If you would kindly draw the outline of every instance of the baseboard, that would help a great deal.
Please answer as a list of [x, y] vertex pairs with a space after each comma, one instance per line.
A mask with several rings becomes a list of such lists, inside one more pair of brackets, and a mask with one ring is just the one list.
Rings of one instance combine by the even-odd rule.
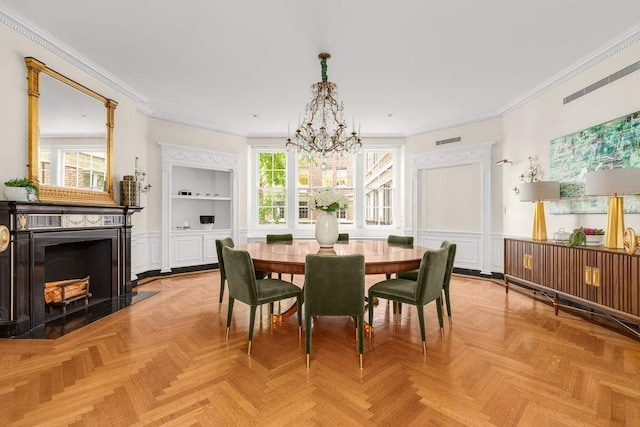
[[503, 273], [493, 272], [491, 274], [487, 274], [483, 273], [479, 270], [470, 269], [466, 269], [454, 267], [453, 269], [453, 273], [470, 276], [485, 278], [501, 280], [505, 279]]
[[194, 266], [174, 268], [167, 272], [163, 272], [160, 270], [152, 270], [144, 272], [137, 273], [137, 279], [132, 281], [134, 287], [138, 285], [140, 281], [144, 281], [147, 279], [153, 279], [151, 278], [170, 276], [178, 274], [190, 273], [209, 270], [218, 269], [219, 267], [218, 262], [213, 264], [207, 264]]

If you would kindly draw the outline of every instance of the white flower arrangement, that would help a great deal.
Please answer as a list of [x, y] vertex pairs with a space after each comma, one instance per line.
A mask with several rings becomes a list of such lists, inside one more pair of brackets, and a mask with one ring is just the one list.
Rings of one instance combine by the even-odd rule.
[[337, 193], [330, 187], [321, 189], [315, 194], [310, 197], [309, 202], [309, 208], [312, 210], [322, 210], [328, 212], [334, 212], [340, 209], [346, 209], [348, 206], [348, 197], [343, 194]]

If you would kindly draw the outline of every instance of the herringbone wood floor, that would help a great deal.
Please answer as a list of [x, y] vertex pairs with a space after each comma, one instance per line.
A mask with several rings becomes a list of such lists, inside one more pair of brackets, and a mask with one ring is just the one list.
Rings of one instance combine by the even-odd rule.
[[[159, 290], [157, 295], [57, 340], [0, 340], [0, 423], [11, 425], [314, 425], [640, 425], [640, 342], [564, 312], [556, 318], [551, 307], [514, 291], [505, 296], [504, 287], [488, 281], [457, 277], [452, 281], [453, 327], [446, 326], [446, 338], [440, 339], [434, 305], [426, 307], [428, 354], [423, 358], [415, 309], [405, 305], [401, 320], [395, 322], [383, 300], [375, 311], [375, 335], [365, 343], [365, 370], [359, 371], [352, 319], [344, 318], [319, 318], [315, 320], [311, 369], [305, 368], [304, 341], [299, 339], [294, 317], [270, 328], [265, 308], [256, 329], [251, 357], [246, 355], [248, 311], [242, 303], [236, 303], [230, 339], [225, 341], [226, 302], [218, 313], [218, 272], [159, 279], [142, 286], [140, 290]], [[368, 285], [383, 277], [367, 277]]]

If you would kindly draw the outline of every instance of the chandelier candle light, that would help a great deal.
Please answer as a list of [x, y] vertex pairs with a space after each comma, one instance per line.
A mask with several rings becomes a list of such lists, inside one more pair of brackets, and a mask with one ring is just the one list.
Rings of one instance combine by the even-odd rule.
[[321, 169], [325, 169], [327, 159], [333, 155], [342, 156], [349, 154], [362, 154], [362, 144], [360, 136], [360, 128], [356, 133], [354, 120], [352, 124], [352, 130], [349, 134], [344, 117], [344, 110], [343, 103], [338, 100], [337, 85], [329, 81], [327, 77], [327, 61], [331, 56], [327, 53], [320, 53], [319, 57], [322, 71], [322, 81], [311, 85], [312, 98], [306, 106], [304, 116], [297, 129], [293, 139], [288, 135], [286, 142], [287, 151], [295, 150], [304, 157], [310, 159], [318, 157], [322, 159]]

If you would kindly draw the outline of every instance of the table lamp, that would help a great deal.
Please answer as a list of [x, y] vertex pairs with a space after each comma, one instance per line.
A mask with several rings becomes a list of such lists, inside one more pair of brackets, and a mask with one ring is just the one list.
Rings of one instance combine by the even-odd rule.
[[586, 178], [585, 195], [596, 196], [611, 196], [609, 200], [607, 224], [604, 246], [611, 248], [624, 248], [624, 223], [623, 198], [619, 194], [640, 194], [640, 168], [616, 168], [595, 171], [586, 173]]
[[554, 200], [559, 199], [560, 193], [560, 184], [556, 181], [537, 181], [539, 182], [524, 183], [519, 186], [520, 201], [530, 201], [534, 202], [534, 213], [533, 232], [532, 239], [538, 241], [547, 241], [546, 227], [543, 200]]

